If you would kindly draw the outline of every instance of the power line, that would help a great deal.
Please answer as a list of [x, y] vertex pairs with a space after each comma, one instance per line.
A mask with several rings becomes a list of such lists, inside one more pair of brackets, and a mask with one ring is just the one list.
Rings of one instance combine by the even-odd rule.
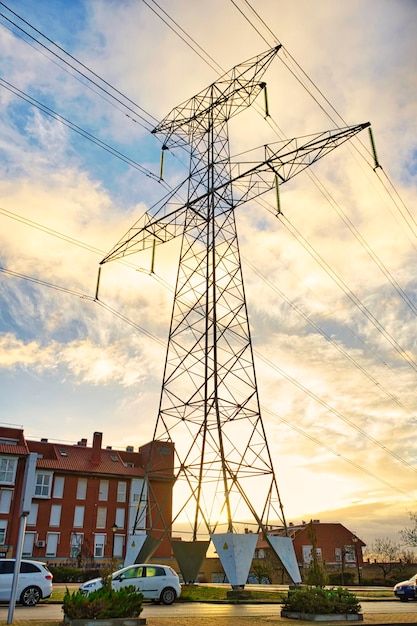
[[171, 30], [189, 47], [212, 69], [216, 72], [224, 73], [224, 70], [211, 55], [198, 44], [198, 42], [187, 33], [155, 0], [150, 0], [167, 19], [160, 15], [157, 10], [150, 5], [146, 0], [141, 1], [164, 22], [167, 27]]
[[[318, 178], [314, 173], [308, 172], [311, 177], [324, 195], [333, 207], [363, 248], [382, 272], [405, 303], [414, 313], [417, 313], [417, 308], [409, 297], [370, 246], [331, 196], [323, 184], [318, 184]], [[379, 322], [353, 293], [345, 286], [344, 291], [350, 298], [354, 300], [361, 311], [367, 317], [388, 340], [402, 356], [410, 364], [417, 369], [417, 364], [413, 360], [409, 358], [407, 353], [384, 328]], [[297, 67], [324, 99], [345, 125], [347, 125], [344, 119], [335, 109], [313, 81], [309, 77], [290, 54], [286, 52]], [[247, 0], [245, 0], [246, 4], [274, 38], [274, 43], [280, 42], [259, 15], [253, 8]], [[266, 43], [271, 44], [260, 33], [250, 20], [238, 6], [234, 0], [231, 0], [232, 4], [253, 27]], [[337, 125], [334, 119], [327, 113], [301, 79], [297, 79], [308, 92], [331, 120]], [[313, 250], [317, 260], [320, 256], [311, 245], [309, 250]], [[300, 242], [305, 248], [305, 243]], [[329, 270], [325, 271], [330, 275]], [[322, 263], [319, 264], [324, 267]]]
[[[86, 294], [45, 281], [16, 272], [0, 266], [0, 271], [11, 276], [31, 282], [58, 291], [66, 293], [97, 304], [125, 323], [129, 325], [139, 332], [150, 338], [165, 348], [165, 342], [154, 334], [139, 325], [123, 314], [104, 302]], [[282, 369], [258, 352], [254, 353], [270, 367], [281, 374], [284, 378], [298, 387], [336, 416], [360, 433], [361, 435], [412, 471], [417, 473], [417, 468], [415, 468], [399, 455], [388, 448], [350, 420], [346, 418], [338, 411], [323, 401], [315, 394], [303, 386]], [[400, 493], [405, 493], [361, 465], [342, 454], [337, 452], [329, 446], [311, 435], [304, 430], [292, 424], [274, 412], [266, 408], [262, 407], [262, 411], [269, 414], [310, 440], [315, 442], [319, 446], [363, 472], [382, 483]]]
[[63, 57], [56, 53], [16, 23], [14, 22], [3, 13], [0, 14], [3, 18], [21, 32], [68, 66], [74, 71], [88, 81], [94, 84], [98, 89], [102, 91], [144, 122], [148, 125], [147, 129], [150, 131], [158, 120], [148, 113], [141, 107], [85, 65], [53, 41], [11, 9], [7, 5], [0, 1], [0, 5], [6, 9], [21, 21], [28, 26], [65, 55], [108, 87], [148, 117], [146, 118], [139, 114], [128, 105], [80, 70], [74, 65], [69, 62]]
[[[2, 2], [1, 4], [3, 4]], [[146, 4], [146, 3], [145, 2], [145, 4]], [[155, 4], [156, 4], [156, 3], [155, 2]]]
[[[348, 125], [344, 118], [325, 95], [314, 80], [309, 76], [263, 19], [258, 12], [254, 9], [249, 0], [242, 0], [262, 26], [269, 34], [272, 38], [274, 45], [279, 44], [281, 45], [282, 54], [278, 58], [299, 83], [303, 87], [329, 119], [338, 126], [339, 125], [314, 95], [310, 88], [305, 84], [304, 79], [308, 82], [342, 123], [344, 127]], [[411, 212], [400, 197], [398, 192], [386, 172], [380, 166], [377, 170], [378, 177], [385, 190], [390, 197], [397, 209], [416, 238], [417, 235], [417, 222], [414, 218]], [[231, 0], [232, 3], [258, 34], [266, 42], [270, 45], [269, 40], [264, 37], [253, 23], [237, 5], [236, 0]], [[399, 206], [379, 176], [379, 169], [381, 169], [387, 181], [403, 207], [403, 211]], [[295, 70], [291, 69], [284, 59], [289, 59], [295, 66]], [[357, 142], [364, 148], [365, 147], [360, 137], [356, 137]], [[367, 152], [368, 157], [372, 155], [372, 152], [368, 147]], [[301, 73], [301, 78], [297, 73]]]
[[381, 383], [375, 377], [375, 376], [359, 363], [355, 358], [327, 333], [308, 315], [296, 304], [287, 297], [284, 292], [271, 282], [267, 276], [266, 276], [249, 261], [245, 258], [245, 263], [251, 268], [253, 272], [287, 303], [290, 307], [327, 341], [349, 361], [366, 377], [374, 384], [377, 389], [381, 391], [392, 401], [415, 421], [417, 420], [414, 412], [409, 409], [399, 400], [397, 396], [392, 393]]
[[342, 460], [356, 469], [387, 486], [394, 491], [406, 496], [413, 501], [417, 500], [409, 494], [409, 493], [400, 489], [395, 485], [382, 478], [380, 474], [376, 474], [360, 464], [354, 461], [345, 455], [338, 452], [330, 446], [324, 443], [315, 437], [308, 433], [303, 429], [292, 422], [290, 422], [271, 410], [265, 407], [262, 407], [262, 412], [268, 414], [275, 419], [286, 425], [288, 427], [330, 453], [339, 459]]
[[152, 172], [100, 139], [50, 108], [16, 87], [4, 79], [0, 78], [0, 85], [29, 104], [37, 108], [44, 113], [104, 150], [139, 171], [146, 176], [151, 178], [164, 186], [167, 185], [162, 181], [158, 175]]
[[305, 249], [317, 262], [325, 271], [332, 280], [336, 284], [341, 288], [350, 301], [356, 306], [388, 342], [406, 363], [417, 372], [417, 363], [409, 354], [395, 339], [385, 328], [373, 314], [369, 309], [351, 289], [346, 284], [343, 280], [328, 264], [323, 258], [308, 242], [297, 228], [292, 224], [290, 220], [281, 214], [280, 220], [286, 229], [293, 234]]

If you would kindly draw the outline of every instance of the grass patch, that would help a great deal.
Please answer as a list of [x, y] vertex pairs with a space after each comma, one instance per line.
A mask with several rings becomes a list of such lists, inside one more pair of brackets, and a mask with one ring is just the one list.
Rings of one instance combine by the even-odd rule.
[[[200, 585], [183, 585], [181, 594], [179, 601], [187, 602], [222, 601], [230, 601], [227, 597], [227, 593], [231, 591], [231, 587], [227, 586], [223, 587], [211, 587]], [[250, 588], [251, 600], [257, 600], [265, 602], [281, 602], [283, 591], [273, 591], [269, 592], [261, 591], [257, 591]]]
[[[194, 585], [182, 585], [182, 592], [179, 601], [191, 602], [218, 601], [227, 601], [227, 593], [232, 588], [226, 585], [224, 587], [204, 586], [204, 584]], [[252, 595], [252, 599], [265, 602], [281, 602], [282, 596], [286, 594], [286, 590], [266, 591], [258, 591], [252, 587], [245, 587], [250, 590]], [[375, 599], [387, 597], [393, 598], [393, 594], [391, 590], [384, 591], [380, 590], [373, 590], [370, 588], [365, 590], [361, 589], [360, 593], [353, 590], [359, 599]], [[61, 586], [54, 588], [49, 601], [62, 603], [66, 588]], [[75, 588], [70, 585], [70, 590]]]

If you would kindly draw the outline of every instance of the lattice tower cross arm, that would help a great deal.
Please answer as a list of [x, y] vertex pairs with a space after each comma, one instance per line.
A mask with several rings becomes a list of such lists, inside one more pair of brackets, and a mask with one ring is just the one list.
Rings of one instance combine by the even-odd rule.
[[[271, 190], [275, 184], [275, 176], [278, 176], [280, 184], [287, 182], [296, 175], [369, 126], [368, 122], [347, 127], [324, 132], [297, 139], [262, 146], [264, 158], [250, 167], [248, 162], [236, 162], [232, 160], [230, 164], [231, 180], [223, 182], [203, 195], [189, 199], [187, 203], [179, 206], [169, 201], [159, 209], [159, 213], [163, 213], [163, 217], [154, 217], [148, 213], [144, 214], [121, 239], [101, 262], [101, 264], [127, 256], [166, 242], [183, 233], [185, 215], [188, 208], [198, 207], [207, 194], [221, 192], [223, 188], [231, 183], [234, 187], [234, 207], [238, 206]], [[240, 194], [235, 194], [237, 188]]]
[[265, 85], [261, 78], [278, 52], [281, 46], [279, 45], [234, 67], [205, 89], [175, 108], [153, 129], [152, 133], [165, 135], [164, 148], [189, 145], [193, 137], [207, 134], [207, 120], [209, 116], [215, 126], [220, 125], [251, 105]]

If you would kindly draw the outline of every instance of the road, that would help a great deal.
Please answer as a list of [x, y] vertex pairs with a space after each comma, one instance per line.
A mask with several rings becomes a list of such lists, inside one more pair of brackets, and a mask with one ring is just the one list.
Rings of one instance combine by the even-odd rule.
[[[280, 615], [281, 606], [277, 604], [245, 604], [237, 605], [206, 603], [176, 603], [170, 606], [157, 605], [145, 603], [141, 616], [146, 618], [161, 617], [179, 618], [184, 617], [194, 618], [197, 622], [198, 617], [207, 617], [226, 616], [230, 618], [237, 617], [244, 617], [267, 616], [276, 617]], [[63, 616], [61, 604], [41, 604], [34, 607], [23, 607], [17, 604], [14, 614], [14, 620], [60, 620]], [[402, 603], [395, 601], [369, 601], [362, 603], [362, 611], [364, 615], [389, 613], [394, 614], [415, 614], [417, 624], [417, 602]], [[8, 610], [7, 605], [2, 605], [0, 609], [0, 619], [7, 620]]]

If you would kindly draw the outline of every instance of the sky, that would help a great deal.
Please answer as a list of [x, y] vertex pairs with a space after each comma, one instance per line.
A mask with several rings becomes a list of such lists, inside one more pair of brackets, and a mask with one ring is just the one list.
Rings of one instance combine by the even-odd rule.
[[416, 263], [417, 132], [417, 41], [415, 37], [417, 6], [414, 0], [331, 1], [233, 0], [85, 1], [14, 0], [0, 5], [0, 422], [24, 427], [26, 437], [73, 443], [103, 431], [103, 445], [139, 447], [152, 439], [157, 414], [179, 250], [178, 239], [157, 248], [153, 275], [148, 252], [102, 266], [99, 301], [94, 301], [99, 262], [135, 221], [187, 175], [187, 154], [178, 150], [167, 153], [165, 182], [158, 181], [161, 145], [150, 130], [178, 105], [214, 82], [222, 72], [280, 43], [283, 47], [265, 74], [270, 117], [265, 119], [262, 99], [230, 122], [231, 154], [276, 141], [371, 121], [380, 168], [376, 169], [367, 130], [280, 188], [281, 215], [277, 218], [275, 194], [237, 208], [236, 215], [259, 392], [265, 426], [287, 522], [315, 519], [341, 522], [368, 544], [384, 536], [399, 542], [398, 531], [410, 525], [409, 512], [417, 510], [416, 455], [412, 434], [417, 422]]

